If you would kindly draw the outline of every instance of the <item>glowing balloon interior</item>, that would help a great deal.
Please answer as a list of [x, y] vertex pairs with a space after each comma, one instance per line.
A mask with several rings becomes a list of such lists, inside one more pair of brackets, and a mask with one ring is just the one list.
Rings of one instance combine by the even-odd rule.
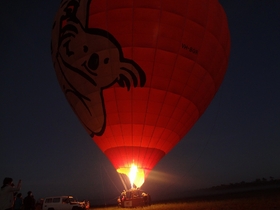
[[130, 168], [134, 170], [134, 184], [140, 188], [148, 174], [161, 158], [169, 152], [188, 132], [203, 113], [213, 98], [223, 80], [228, 63], [230, 47], [230, 38], [226, 15], [218, 0], [207, 0], [203, 1], [191, 0], [124, 0], [120, 1], [112, 0], [63, 0], [55, 18], [52, 33], [52, 58], [58, 81], [69, 103], [90, 136], [112, 163], [118, 172], [130, 175]]

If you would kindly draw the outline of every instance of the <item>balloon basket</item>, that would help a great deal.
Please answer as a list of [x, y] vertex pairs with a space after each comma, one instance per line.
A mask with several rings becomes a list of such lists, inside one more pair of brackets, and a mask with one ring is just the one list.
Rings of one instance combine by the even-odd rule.
[[151, 200], [150, 195], [141, 190], [136, 188], [137, 189], [124, 190], [118, 200], [118, 206], [124, 208], [131, 208], [147, 206], [151, 205]]

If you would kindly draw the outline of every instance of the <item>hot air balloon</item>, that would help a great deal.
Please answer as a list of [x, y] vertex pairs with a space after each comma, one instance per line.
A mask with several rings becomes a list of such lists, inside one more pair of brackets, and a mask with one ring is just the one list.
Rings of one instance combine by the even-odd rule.
[[70, 105], [82, 124], [93, 140], [108, 158], [119, 173], [131, 176], [133, 184], [140, 188], [149, 173], [162, 157], [166, 155], [188, 132], [204, 112], [214, 96], [222, 82], [228, 65], [230, 46], [230, 38], [226, 15], [218, 0], [138, 0], [62, 0], [53, 24], [51, 49], [53, 63], [58, 81]]

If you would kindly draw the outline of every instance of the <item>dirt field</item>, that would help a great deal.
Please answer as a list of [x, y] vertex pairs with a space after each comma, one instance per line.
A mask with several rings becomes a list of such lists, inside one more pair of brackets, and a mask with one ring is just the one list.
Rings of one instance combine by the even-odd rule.
[[[199, 197], [190, 198], [182, 199], [175, 201], [157, 203], [147, 207], [140, 207], [135, 209], [152, 210], [280, 210], [280, 189], [269, 189], [265, 190], [260, 190], [232, 193]], [[100, 208], [90, 208], [96, 210], [107, 210], [120, 209], [115, 206], [114, 207]]]

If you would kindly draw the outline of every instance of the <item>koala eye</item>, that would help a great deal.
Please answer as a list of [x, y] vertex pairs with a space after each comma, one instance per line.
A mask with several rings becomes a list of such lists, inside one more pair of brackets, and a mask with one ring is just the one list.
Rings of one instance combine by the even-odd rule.
[[69, 5], [63, 10], [65, 11], [67, 15], [70, 15], [73, 11], [74, 10], [73, 6]]
[[93, 53], [90, 57], [88, 63], [88, 67], [92, 70], [96, 70], [98, 68], [99, 64], [99, 55], [97, 53]]
[[83, 46], [83, 50], [85, 53], [88, 52], [88, 48], [85, 44], [85, 46]]
[[104, 64], [108, 64], [109, 60], [109, 58], [105, 58], [104, 60]]

